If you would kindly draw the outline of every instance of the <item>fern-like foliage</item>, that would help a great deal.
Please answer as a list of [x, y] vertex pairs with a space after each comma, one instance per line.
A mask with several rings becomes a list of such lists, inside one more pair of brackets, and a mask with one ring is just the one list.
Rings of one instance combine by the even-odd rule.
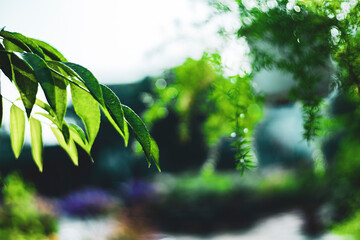
[[[188, 59], [181, 65], [173, 69], [170, 74], [163, 76], [156, 80], [155, 95], [155, 101], [144, 114], [144, 118], [148, 125], [164, 117], [167, 111], [175, 111], [179, 116], [181, 120], [179, 128], [181, 138], [186, 141], [189, 135], [189, 128], [194, 115], [199, 114], [206, 116], [206, 119], [203, 125], [204, 134], [209, 146], [214, 146], [221, 138], [228, 137], [232, 140], [232, 145], [236, 150], [236, 166], [243, 174], [246, 169], [250, 169], [255, 166], [250, 152], [251, 138], [255, 124], [262, 117], [262, 108], [263, 98], [255, 92], [251, 84], [252, 80], [250, 75], [241, 76], [224, 77], [220, 54], [211, 54], [205, 53], [200, 60]], [[158, 82], [165, 81], [163, 85]]]

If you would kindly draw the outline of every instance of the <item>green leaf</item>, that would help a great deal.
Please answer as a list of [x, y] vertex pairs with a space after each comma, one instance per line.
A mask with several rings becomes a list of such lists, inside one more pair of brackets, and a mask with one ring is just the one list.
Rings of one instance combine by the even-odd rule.
[[[13, 72], [10, 60], [10, 57], [8, 53], [3, 52], [1, 53], [0, 54], [0, 68], [7, 77], [8, 78], [9, 78], [11, 82], [13, 78]], [[3, 51], [5, 50], [4, 46], [0, 43], [0, 50]]]
[[82, 129], [76, 125], [72, 124], [69, 124], [69, 127], [71, 135], [75, 142], [87, 153], [90, 158], [92, 162], [94, 162], [92, 157], [91, 154], [91, 147], [88, 142], [84, 133]]
[[14, 53], [15, 55], [27, 63], [31, 66], [35, 74], [37, 80], [40, 84], [43, 90], [44, 90], [45, 96], [50, 106], [56, 111], [55, 87], [54, 81], [52, 77], [52, 74], [45, 61], [38, 56], [34, 54], [30, 53]]
[[83, 131], [80, 127], [74, 124], [69, 124], [69, 126], [70, 130], [71, 130], [77, 133], [78, 134], [75, 134], [79, 136], [79, 140], [81, 141], [78, 141], [82, 143], [80, 144], [86, 144], [88, 143], [84, 132]]
[[[11, 42], [19, 47], [25, 51], [34, 53], [35, 54], [44, 59], [45, 57], [44, 53], [40, 47], [30, 38], [26, 37], [20, 33], [3, 31], [3, 32], [0, 33], [0, 36], [2, 36], [7, 40]], [[10, 49], [8, 50], [12, 50], [16, 51], [16, 49]], [[29, 49], [30, 51], [26, 50]]]
[[17, 48], [9, 47], [13, 45], [11, 45], [6, 46], [6, 48], [7, 50], [18, 51], [18, 48], [22, 49], [24, 51], [28, 52], [32, 52], [32, 49], [23, 41], [26, 41], [24, 36], [18, 33], [14, 33], [6, 31], [1, 31], [0, 34], [1, 38], [2, 37], [13, 44], [14, 45], [18, 47]]
[[55, 86], [56, 113], [57, 118], [59, 123], [63, 121], [66, 113], [67, 105], [67, 87], [68, 81], [63, 78], [59, 76], [56, 74], [52, 74], [54, 80]]
[[67, 62], [66, 58], [55, 48], [53, 47], [49, 44], [40, 40], [34, 39], [30, 39], [35, 43], [41, 48], [45, 55], [45, 57], [47, 57], [49, 58], [45, 60], [52, 60], [64, 62]]
[[59, 62], [51, 61], [52, 62], [47, 62], [47, 63], [50, 68], [52, 72], [52, 76], [54, 80], [55, 86], [56, 111], [59, 124], [63, 122], [66, 113], [67, 105], [67, 87], [69, 83], [67, 79], [68, 75], [67, 72], [64, 71], [62, 67], [64, 66], [69, 69], [68, 67], [62, 64], [61, 67], [56, 63], [60, 63]]
[[35, 162], [41, 173], [43, 170], [43, 150], [42, 131], [42, 127], [40, 121], [32, 117], [30, 119], [30, 125], [31, 141], [32, 155]]
[[3, 115], [3, 98], [1, 94], [0, 95], [0, 129], [2, 125]]
[[159, 172], [161, 172], [160, 166], [159, 163], [159, 150], [158, 146], [156, 142], [152, 137], [151, 140], [151, 155], [156, 166]]
[[128, 128], [127, 130], [127, 125], [124, 118], [124, 113], [119, 99], [113, 91], [109, 88], [103, 85], [101, 85], [102, 90], [106, 109], [104, 108], [103, 107], [104, 113], [114, 127], [120, 134], [124, 139], [125, 143], [125, 146], [127, 146], [129, 137]]
[[0, 31], [0, 32], [4, 30], [5, 28], [5, 26], [1, 28]]
[[59, 73], [65, 75], [63, 76], [72, 78], [73, 81], [74, 79], [75, 77], [76, 79], [76, 83], [80, 83], [82, 87], [83, 86], [86, 87], [81, 78], [74, 70], [66, 65], [62, 62], [54, 61], [47, 61], [48, 65], [54, 70], [58, 71]]
[[149, 165], [151, 164], [151, 158], [152, 154], [151, 149], [151, 138], [146, 126], [139, 116], [135, 113], [132, 109], [125, 105], [122, 105], [122, 106], [124, 113], [125, 118], [128, 123], [132, 129], [134, 133], [136, 138], [141, 145], [148, 161]]
[[63, 135], [61, 131], [57, 128], [51, 127], [52, 131], [57, 139], [57, 140], [59, 144], [67, 153], [71, 159], [73, 161], [74, 165], [78, 166], [78, 154], [76, 146], [74, 140], [71, 138], [70, 137], [69, 143], [66, 143]]
[[5, 45], [5, 50], [12, 52], [25, 52], [25, 50], [24, 50], [20, 47], [12, 42], [7, 40], [8, 39], [4, 39], [3, 41], [4, 47]]
[[56, 115], [54, 111], [53, 110], [50, 105], [38, 99], [36, 99], [35, 104], [41, 108], [49, 113], [52, 117], [56, 117]]
[[62, 124], [61, 131], [62, 133], [65, 141], [68, 145], [70, 138], [70, 132], [69, 128], [65, 122]]
[[52, 116], [50, 114], [38, 112], [36, 114], [40, 115], [46, 118], [56, 125], [57, 125], [56, 119]]
[[102, 91], [99, 82], [89, 70], [77, 64], [68, 62], [64, 62], [63, 64], [64, 64], [70, 68], [79, 75], [81, 79], [78, 79], [83, 82], [90, 92], [99, 103], [103, 106], [104, 106], [104, 101]]
[[95, 139], [99, 130], [100, 124], [100, 111], [98, 102], [93, 98], [91, 94], [75, 85], [71, 84], [70, 86], [74, 109], [76, 113], [82, 120], [85, 126], [89, 144], [92, 146]]
[[19, 92], [25, 108], [28, 117], [29, 117], [36, 99], [36, 96], [38, 88], [38, 84], [34, 73], [30, 65], [25, 61], [24, 61], [14, 54], [11, 54], [11, 60], [14, 72], [14, 82]]
[[25, 119], [24, 112], [20, 108], [13, 104], [10, 109], [10, 131], [11, 145], [16, 159], [19, 157], [23, 147], [24, 142], [25, 126]]

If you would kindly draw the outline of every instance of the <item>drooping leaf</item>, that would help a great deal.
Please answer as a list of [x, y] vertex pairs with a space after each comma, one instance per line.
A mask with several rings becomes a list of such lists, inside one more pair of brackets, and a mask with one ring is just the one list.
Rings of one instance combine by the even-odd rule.
[[16, 159], [19, 157], [23, 147], [24, 142], [25, 126], [25, 117], [24, 113], [20, 108], [15, 105], [12, 105], [10, 109], [10, 131], [11, 145]]
[[71, 159], [73, 161], [74, 165], [78, 166], [78, 154], [76, 146], [74, 141], [71, 137], [68, 144], [66, 143], [63, 135], [61, 131], [57, 128], [51, 127], [52, 131], [57, 139], [57, 140], [59, 144], [67, 153]]
[[146, 156], [147, 160], [150, 165], [151, 162], [151, 158], [152, 154], [151, 149], [151, 138], [146, 126], [139, 116], [135, 113], [132, 109], [125, 105], [122, 105], [122, 106], [124, 113], [125, 118], [128, 123], [132, 129], [136, 138], [141, 145]]
[[30, 125], [31, 141], [32, 155], [35, 162], [41, 173], [43, 170], [43, 148], [42, 131], [42, 127], [40, 121], [32, 117], [30, 119]]
[[[13, 78], [13, 73], [9, 54], [4, 52], [0, 52], [0, 68], [7, 77], [8, 78], [9, 78], [11, 82]], [[4, 51], [5, 49], [5, 48], [0, 42], [0, 51]]]
[[[66, 90], [69, 83], [68, 79], [67, 81], [68, 74], [56, 63], [60, 63], [55, 61], [50, 61], [52, 62], [47, 62], [48, 65], [51, 69], [55, 85], [55, 90], [56, 108], [57, 118], [59, 123], [63, 123], [62, 122], [65, 116], [67, 107], [67, 90]], [[62, 64], [62, 66], [68, 67], [67, 66]]]
[[62, 122], [65, 116], [67, 107], [67, 81], [63, 78], [59, 76], [56, 74], [52, 74], [54, 80], [55, 86], [55, 90], [56, 110], [56, 114], [59, 122]]
[[55, 111], [56, 113], [56, 103], [55, 86], [51, 71], [50, 70], [44, 60], [42, 59], [38, 56], [34, 54], [30, 53], [14, 53], [18, 58], [24, 61], [31, 66], [35, 74], [37, 80], [40, 84], [45, 94], [45, 96], [49, 104]]
[[[44, 53], [40, 47], [30, 38], [26, 37], [23, 35], [19, 33], [14, 32], [2, 31], [0, 34], [0, 36], [2, 36], [8, 41], [9, 41], [22, 49], [27, 52], [31, 52], [35, 54], [44, 59], [45, 57]], [[16, 49], [8, 49], [11, 50], [16, 51]]]
[[93, 96], [103, 107], [104, 105], [104, 101], [102, 91], [99, 82], [89, 70], [77, 64], [68, 62], [64, 62], [63, 64], [64, 64], [70, 68], [79, 75], [81, 79], [78, 79], [82, 81]]
[[88, 142], [84, 133], [82, 129], [76, 125], [72, 124], [69, 124], [69, 127], [71, 135], [75, 142], [87, 153], [90, 158], [92, 162], [94, 162], [92, 157], [91, 154], [91, 147]]
[[54, 123], [56, 125], [57, 123], [56, 119], [51, 115], [46, 113], [38, 112], [36, 114], [40, 115], [46, 118], [52, 122], [50, 123]]
[[91, 94], [75, 85], [71, 84], [70, 86], [74, 109], [76, 113], [82, 120], [85, 126], [89, 144], [92, 146], [95, 139], [99, 130], [100, 124], [100, 114], [99, 103], [93, 98]]
[[56, 115], [54, 111], [53, 110], [50, 105], [38, 99], [36, 99], [35, 104], [41, 108], [46, 111], [53, 117], [57, 116]]
[[70, 138], [70, 131], [68, 126], [65, 122], [62, 124], [61, 131], [62, 133], [65, 141], [68, 145]]
[[28, 117], [29, 117], [36, 99], [36, 96], [38, 88], [38, 84], [34, 73], [30, 65], [26, 62], [21, 59], [15, 54], [11, 54], [11, 62], [13, 67], [14, 75], [14, 82], [19, 92], [25, 108]]
[[101, 85], [102, 90], [105, 104], [104, 113], [114, 127], [120, 134], [124, 139], [125, 142], [125, 146], [127, 146], [129, 136], [126, 121], [125, 123], [124, 115], [120, 100], [119, 99], [113, 91], [109, 88], [103, 85]]
[[59, 71], [57, 72], [64, 75], [64, 77], [71, 77], [71, 80], [75, 80], [73, 79], [76, 78], [76, 83], [81, 85], [82, 86], [86, 87], [81, 78], [74, 70], [66, 65], [64, 64], [66, 63], [55, 61], [47, 61], [48, 65], [54, 70]]
[[20, 47], [12, 42], [6, 39], [5, 40], [4, 38], [3, 43], [5, 47], [5, 50], [11, 52], [25, 52], [25, 50], [24, 50]]
[[74, 124], [69, 124], [69, 127], [70, 129], [75, 131], [80, 138], [81, 141], [80, 142], [84, 143], [82, 144], [87, 144], [87, 140], [85, 134], [82, 129], [78, 126]]
[[64, 62], [67, 62], [66, 58], [55, 48], [53, 47], [49, 44], [40, 40], [36, 39], [30, 39], [35, 43], [41, 48], [45, 55], [45, 57], [46, 57], [50, 58], [45, 60], [52, 60]]
[[2, 37], [16, 46], [19, 47], [15, 49], [14, 48], [6, 46], [6, 50], [18, 51], [18, 49], [19, 48], [26, 52], [32, 52], [31, 48], [24, 42], [24, 39], [22, 35], [20, 34], [10, 32], [6, 31], [1, 31], [0, 34], [1, 38]]
[[159, 161], [159, 150], [158, 146], [156, 142], [152, 137], [151, 139], [151, 155], [156, 166], [159, 172], [161, 172]]

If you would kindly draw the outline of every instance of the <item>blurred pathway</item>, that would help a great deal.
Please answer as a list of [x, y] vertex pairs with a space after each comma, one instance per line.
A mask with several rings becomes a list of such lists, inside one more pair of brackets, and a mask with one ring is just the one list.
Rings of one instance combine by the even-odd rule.
[[301, 233], [301, 229], [303, 221], [300, 215], [294, 212], [287, 213], [276, 215], [263, 220], [256, 224], [254, 227], [247, 231], [234, 233], [228, 233], [216, 234], [212, 236], [203, 237], [193, 236], [173, 236], [169, 235], [159, 239], [164, 240], [339, 240], [344, 238], [331, 234], [327, 234], [320, 236], [316, 238], [310, 238], [306, 236]]
[[[338, 240], [343, 239], [338, 236], [331, 234], [327, 234], [314, 238], [309, 238], [301, 233], [301, 229], [303, 221], [300, 215], [295, 212], [281, 214], [272, 216], [257, 223], [254, 227], [247, 231], [242, 232], [222, 233], [206, 237], [186, 235], [177, 235], [165, 234], [160, 237], [156, 238], [156, 240]], [[64, 217], [59, 220], [59, 232], [58, 234], [59, 240], [108, 240], [111, 235], [112, 237], [116, 227], [116, 221], [109, 217], [90, 219], [69, 218]]]
[[108, 240], [113, 234], [117, 224], [116, 220], [110, 217], [106, 217], [87, 219], [77, 218], [61, 217], [58, 222], [59, 226], [59, 230], [58, 235], [59, 240]]

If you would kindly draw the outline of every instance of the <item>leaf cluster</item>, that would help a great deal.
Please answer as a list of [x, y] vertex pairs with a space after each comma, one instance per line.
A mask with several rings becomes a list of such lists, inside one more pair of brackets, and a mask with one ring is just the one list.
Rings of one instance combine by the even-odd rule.
[[[130, 108], [122, 104], [119, 99], [111, 89], [104, 85], [100, 84], [93, 74], [83, 66], [68, 61], [60, 52], [50, 45], [42, 41], [26, 37], [19, 33], [5, 31], [3, 27], [0, 31], [0, 69], [16, 87], [20, 94], [25, 111], [22, 110], [22, 106], [17, 106], [13, 101], [10, 112], [10, 132], [12, 148], [17, 159], [20, 155], [24, 142], [24, 132], [26, 117], [30, 124], [32, 154], [35, 162], [41, 172], [43, 168], [42, 153], [43, 149], [42, 134], [42, 123], [38, 120], [40, 116], [50, 121], [51, 128], [60, 145], [68, 154], [74, 164], [78, 166], [78, 159], [77, 146], [81, 147], [91, 158], [91, 150], [99, 130], [100, 124], [101, 109], [110, 122], [123, 139], [127, 146], [129, 138], [128, 125], [132, 129], [136, 138], [140, 143], [150, 165], [151, 157], [158, 168], [159, 154], [158, 148], [140, 117]], [[76, 113], [84, 124], [85, 129], [65, 121], [65, 116], [67, 105], [68, 93], [67, 89], [70, 89], [72, 102]], [[46, 98], [46, 103], [36, 98], [39, 88], [43, 91]], [[35, 113], [34, 106], [42, 110]]]
[[336, 18], [331, 18], [325, 14], [320, 14], [317, 9], [309, 2], [314, 3], [319, 1], [297, 1], [293, 4], [289, 1], [277, 1], [275, 6], [269, 7], [261, 5], [261, 1], [256, 1], [257, 6], [252, 8], [248, 8], [239, 0], [240, 16], [243, 24], [238, 33], [238, 37], [245, 37], [251, 49], [252, 63], [253, 68], [256, 72], [262, 69], [277, 69], [281, 71], [290, 73], [297, 82], [296, 86], [290, 91], [290, 96], [295, 100], [299, 100], [303, 103], [304, 123], [304, 138], [309, 141], [319, 133], [319, 110], [321, 103], [327, 92], [320, 87], [329, 81], [331, 68], [331, 55], [333, 47], [333, 40], [330, 33], [332, 29], [336, 27], [337, 23]]
[[[165, 86], [155, 87], [155, 100], [144, 115], [145, 121], [150, 125], [159, 119], [165, 117], [165, 112], [169, 109], [176, 112], [180, 118], [180, 125], [179, 127], [180, 135], [184, 140], [188, 136], [189, 128], [195, 115], [203, 115], [206, 119], [203, 125], [203, 129], [205, 137], [209, 146], [213, 146], [222, 138], [231, 136], [232, 145], [237, 152], [235, 157], [237, 168], [243, 172], [247, 169], [254, 167], [253, 160], [250, 153], [250, 139], [256, 122], [259, 121], [262, 115], [262, 108], [263, 98], [255, 92], [251, 84], [252, 80], [251, 76], [247, 75], [242, 77], [238, 76], [224, 77], [220, 55], [204, 53], [201, 59], [197, 60], [192, 59], [188, 59], [181, 65], [173, 69], [173, 78], [168, 77]], [[162, 77], [157, 81], [165, 81]]]

